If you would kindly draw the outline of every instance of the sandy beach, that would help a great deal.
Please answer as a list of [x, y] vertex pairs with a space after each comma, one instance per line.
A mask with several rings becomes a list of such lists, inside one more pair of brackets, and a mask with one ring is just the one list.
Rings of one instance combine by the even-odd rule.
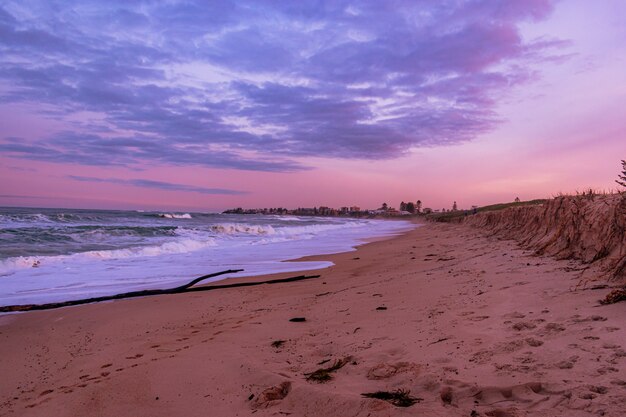
[[626, 1], [490, 0], [421, 1], [70, 1], [2, 0], [0, 8], [0, 417], [551, 417], [626, 416], [626, 18]]
[[[0, 316], [0, 414], [8, 416], [282, 416], [545, 416], [626, 416], [626, 349], [626, 303], [601, 306], [597, 303], [609, 289], [593, 289], [605, 282], [599, 269], [581, 269], [579, 263], [537, 256], [511, 241], [488, 237], [469, 225], [427, 224], [401, 236], [364, 245], [354, 252], [319, 257], [332, 260], [336, 266], [314, 272], [322, 277], [301, 282], [127, 300], [45, 311]], [[408, 390], [416, 403], [405, 408], [361, 394], [397, 390]], [[307, 379], [307, 374], [338, 364], [326, 383]]]

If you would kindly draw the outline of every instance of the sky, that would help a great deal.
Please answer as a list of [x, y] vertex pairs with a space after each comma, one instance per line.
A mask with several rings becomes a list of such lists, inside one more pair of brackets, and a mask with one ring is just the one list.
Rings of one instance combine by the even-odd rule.
[[612, 190], [626, 152], [626, 2], [619, 0], [587, 0], [299, 1], [178, 1], [10, 0], [0, 2], [0, 206], [16, 206], [216, 211], [232, 207], [268, 207], [357, 206], [376, 209], [384, 202], [397, 207], [400, 201], [422, 200], [424, 207], [450, 208], [455, 200], [459, 207], [547, 197], [589, 189]]

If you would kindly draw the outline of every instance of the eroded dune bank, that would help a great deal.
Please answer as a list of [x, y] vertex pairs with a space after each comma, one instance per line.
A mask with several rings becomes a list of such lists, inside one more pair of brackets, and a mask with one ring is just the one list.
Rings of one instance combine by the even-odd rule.
[[533, 250], [539, 254], [554, 256], [558, 259], [575, 259], [587, 264], [598, 263], [602, 270], [614, 278], [622, 279], [626, 278], [626, 194], [612, 194], [614, 195], [576, 196], [568, 196], [558, 197], [540, 205], [513, 207], [498, 211], [479, 213], [464, 219], [464, 223], [500, 237], [517, 240], [522, 247]]

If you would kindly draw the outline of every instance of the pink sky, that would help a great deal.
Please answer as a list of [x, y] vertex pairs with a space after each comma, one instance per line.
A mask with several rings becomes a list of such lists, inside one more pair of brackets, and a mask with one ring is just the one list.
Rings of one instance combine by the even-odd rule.
[[[42, 160], [0, 150], [0, 206], [157, 209], [214, 211], [232, 207], [294, 207], [359, 205], [364, 208], [377, 208], [383, 201], [397, 207], [400, 201], [422, 200], [425, 207], [450, 208], [455, 200], [461, 208], [510, 201], [517, 197], [523, 200], [541, 198], [588, 189], [615, 190], [621, 159], [626, 159], [626, 30], [623, 19], [626, 14], [626, 3], [619, 1], [589, 2], [581, 1], [559, 1], [546, 17], [535, 21], [521, 21], [516, 25], [523, 40], [556, 39], [569, 41], [558, 52], [559, 58], [523, 61], [533, 78], [492, 94], [494, 112], [501, 122], [484, 131], [450, 144], [408, 145], [403, 154], [382, 158], [340, 157], [309, 154], [277, 155], [308, 167], [284, 172], [214, 167], [149, 160], [118, 165]], [[86, 123], [102, 117], [98, 112], [76, 112], [61, 116], [41, 111], [54, 109], [54, 104], [32, 102], [5, 102], [0, 105], [0, 138], [24, 138], [24, 143], [71, 130], [85, 132]], [[242, 194], [220, 194], [134, 185], [129, 180], [139, 179], [206, 189], [233, 190]], [[0, 79], [0, 89], [10, 90], [6, 80]], [[98, 179], [102, 181], [76, 180], [69, 176]], [[257, 150], [242, 150], [253, 154]]]

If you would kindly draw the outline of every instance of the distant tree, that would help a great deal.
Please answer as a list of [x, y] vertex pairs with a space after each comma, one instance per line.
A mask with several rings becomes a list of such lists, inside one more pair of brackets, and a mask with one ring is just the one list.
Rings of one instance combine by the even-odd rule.
[[407, 205], [406, 204], [403, 200], [400, 204], [400, 211], [407, 211], [406, 208]]
[[389, 210], [388, 209], [388, 205], [387, 203], [383, 203], [381, 209], [385, 211]]
[[520, 201], [519, 197], [516, 197], [514, 201], [514, 202], [519, 203]]
[[421, 200], [417, 200], [417, 201], [415, 205], [415, 211], [418, 213], [420, 213], [422, 208], [422, 204]]
[[457, 211], [457, 204], [455, 200], [452, 207], [452, 211]]
[[624, 160], [621, 161], [622, 165], [622, 171], [620, 175], [618, 175], [618, 180], [615, 181], [621, 186], [624, 187], [626, 187], [626, 161]]
[[411, 213], [415, 213], [415, 204], [411, 202], [410, 202], [406, 204], [406, 211], [410, 212]]

